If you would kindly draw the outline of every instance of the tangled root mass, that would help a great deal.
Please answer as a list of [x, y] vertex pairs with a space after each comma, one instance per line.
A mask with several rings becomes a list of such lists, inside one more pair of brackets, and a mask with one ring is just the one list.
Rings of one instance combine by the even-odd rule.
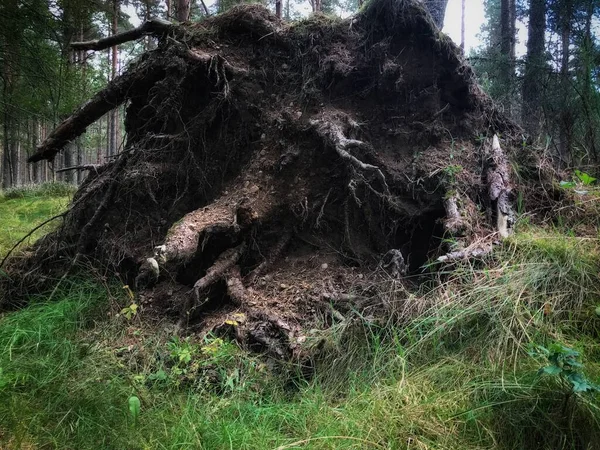
[[[60, 229], [39, 241], [27, 255], [10, 259], [8, 267], [12, 282], [3, 286], [5, 307], [42, 288], [83, 259], [119, 272], [134, 288], [144, 310], [170, 317], [183, 328], [203, 331], [226, 330], [251, 349], [264, 350], [282, 359], [292, 356], [303, 339], [302, 328], [316, 317], [357, 308], [380, 308], [374, 288], [380, 281], [417, 273], [428, 260], [457, 258], [485, 252], [495, 233], [505, 234], [510, 224], [510, 186], [506, 159], [494, 134], [513, 135], [518, 129], [500, 115], [478, 85], [456, 46], [436, 29], [427, 13], [415, 1], [374, 0], [364, 12], [349, 20], [336, 20], [317, 15], [293, 25], [283, 24], [260, 5], [242, 6], [197, 24], [144, 26], [158, 35], [161, 43], [62, 124], [31, 159], [52, 159], [62, 146], [116, 104], [127, 103], [125, 150], [108, 164], [93, 168], [78, 191]], [[454, 245], [442, 244], [452, 238]]]

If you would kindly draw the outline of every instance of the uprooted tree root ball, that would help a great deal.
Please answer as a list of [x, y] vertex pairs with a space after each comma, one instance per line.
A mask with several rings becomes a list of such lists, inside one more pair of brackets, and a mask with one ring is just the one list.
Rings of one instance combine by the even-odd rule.
[[500, 115], [476, 83], [458, 48], [434, 26], [427, 12], [413, 0], [375, 0], [356, 17], [342, 21], [318, 15], [288, 26], [259, 5], [241, 6], [196, 24], [177, 25], [153, 20], [121, 37], [76, 45], [80, 48], [99, 49], [153, 32], [160, 44], [57, 127], [30, 160], [52, 160], [65, 144], [113, 107], [127, 103], [125, 150], [106, 165], [81, 168], [89, 171], [60, 227], [23, 255], [10, 258], [6, 267], [11, 279], [2, 286], [4, 307], [18, 304], [26, 293], [40, 292], [83, 261], [116, 271], [133, 286], [139, 303], [148, 311], [172, 318], [183, 330], [231, 332], [246, 347], [288, 359], [304, 339], [303, 330], [318, 317], [340, 317], [344, 311], [383, 308], [377, 300], [377, 284], [417, 272], [428, 260], [448, 260], [481, 255], [510, 230], [510, 168], [496, 136], [499, 132], [507, 144], [520, 130]]

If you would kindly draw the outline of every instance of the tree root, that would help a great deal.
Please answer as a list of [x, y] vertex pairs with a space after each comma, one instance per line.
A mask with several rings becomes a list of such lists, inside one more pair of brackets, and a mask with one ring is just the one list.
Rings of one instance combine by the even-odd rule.
[[[346, 161], [356, 170], [361, 173], [373, 173], [381, 183], [384, 191], [383, 194], [389, 197], [390, 193], [389, 188], [384, 175], [380, 168], [374, 165], [368, 164], [363, 162], [348, 152], [348, 150], [353, 148], [366, 149], [370, 147], [363, 141], [353, 139], [349, 139], [345, 136], [341, 123], [334, 121], [330, 121], [326, 119], [314, 119], [309, 122], [315, 129], [318, 135], [328, 144], [334, 147], [339, 156]], [[351, 121], [347, 117], [346, 121]], [[356, 197], [355, 191], [354, 196]]]
[[512, 211], [510, 203], [511, 186], [510, 179], [510, 165], [508, 159], [500, 147], [498, 136], [494, 134], [490, 151], [487, 160], [487, 170], [486, 175], [488, 187], [488, 194], [493, 206], [495, 206], [496, 226], [498, 232], [502, 238], [508, 237], [512, 223]]
[[280, 256], [287, 247], [291, 241], [294, 233], [289, 227], [282, 235], [274, 247], [271, 251], [269, 257], [258, 266], [249, 274], [247, 278], [249, 284], [254, 284], [258, 278], [264, 273], [268, 271], [273, 264]]
[[227, 250], [220, 255], [212, 266], [207, 271], [205, 275], [194, 284], [194, 292], [197, 305], [201, 300], [201, 293], [217, 281], [226, 277], [226, 273], [236, 265], [246, 248], [246, 244], [244, 242], [238, 246]]

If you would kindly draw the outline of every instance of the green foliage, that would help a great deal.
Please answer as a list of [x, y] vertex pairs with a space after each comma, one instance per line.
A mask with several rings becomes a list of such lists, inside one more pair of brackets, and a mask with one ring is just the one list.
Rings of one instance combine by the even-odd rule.
[[576, 393], [585, 392], [596, 392], [600, 391], [600, 386], [593, 383], [588, 380], [583, 372], [584, 366], [581, 361], [580, 353], [568, 347], [563, 346], [562, 344], [555, 343], [548, 346], [548, 348], [539, 345], [534, 346], [530, 354], [533, 356], [541, 356], [545, 358], [549, 364], [539, 369], [538, 375], [550, 375], [559, 377], [570, 386], [571, 390]]

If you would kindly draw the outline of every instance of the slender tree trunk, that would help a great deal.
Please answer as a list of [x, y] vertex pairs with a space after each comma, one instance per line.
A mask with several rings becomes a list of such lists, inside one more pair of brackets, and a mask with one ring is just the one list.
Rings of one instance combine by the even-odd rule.
[[545, 62], [546, 0], [531, 0], [529, 14], [529, 22], [527, 50], [522, 96], [523, 100], [522, 117], [522, 122], [527, 132], [535, 139], [539, 138], [541, 130], [541, 85], [540, 81], [544, 73]]
[[465, 9], [466, 5], [465, 4], [466, 0], [462, 0], [461, 3], [461, 38], [460, 47], [464, 55], [465, 49]]
[[282, 0], [275, 0], [275, 5], [276, 15], [280, 20], [282, 17]]
[[166, 4], [166, 19], [169, 20], [170, 20], [172, 16], [171, 9], [171, 0], [165, 0]]
[[499, 73], [501, 82], [505, 95], [502, 102], [509, 117], [513, 115], [513, 106], [514, 92], [513, 94], [515, 71], [515, 44], [516, 40], [515, 33], [516, 29], [515, 20], [515, 0], [501, 0], [500, 31], [501, 68]]
[[[32, 124], [31, 147], [34, 152], [39, 141], [39, 125], [36, 119], [33, 119]], [[39, 167], [40, 163], [33, 163], [31, 168], [32, 172], [32, 182], [35, 184], [39, 184], [40, 180]]]
[[[117, 135], [118, 121], [118, 108], [114, 108], [109, 114], [109, 120], [110, 124], [108, 132], [109, 132], [108, 145], [108, 155], [111, 156], [117, 153], [118, 149], [118, 139]], [[117, 77], [118, 62], [118, 48], [116, 45], [111, 48], [111, 72], [110, 77], [112, 81]], [[113, 0], [113, 7], [112, 30], [111, 28], [112, 35], [116, 35], [118, 31], [119, 1], [120, 0]]]
[[177, 20], [180, 22], [185, 22], [189, 20], [190, 8], [190, 0], [178, 0], [177, 3]]
[[572, 25], [573, 5], [571, 0], [565, 0], [562, 5], [560, 21], [561, 35], [561, 66], [560, 70], [561, 90], [561, 108], [559, 132], [560, 136], [559, 155], [561, 163], [569, 164], [570, 160], [573, 132], [573, 117], [569, 101], [569, 93], [571, 89], [570, 82], [570, 64], [569, 66], [570, 54], [571, 31]]
[[592, 31], [592, 23], [594, 12], [594, 5], [597, 0], [588, 0], [585, 27], [584, 42], [582, 47], [583, 77], [583, 99], [586, 116], [586, 126], [585, 141], [590, 152], [594, 162], [598, 165], [599, 157], [596, 142], [596, 137], [595, 124], [592, 118], [592, 100], [594, 93], [594, 89], [592, 77], [592, 72], [594, 64], [594, 45]]

